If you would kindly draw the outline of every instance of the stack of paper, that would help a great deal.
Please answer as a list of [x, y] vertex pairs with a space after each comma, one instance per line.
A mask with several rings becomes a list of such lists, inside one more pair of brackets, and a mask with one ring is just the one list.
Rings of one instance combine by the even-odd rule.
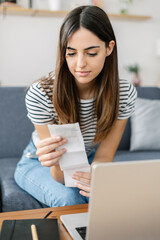
[[76, 180], [72, 179], [72, 175], [77, 171], [88, 172], [90, 172], [90, 165], [89, 165], [87, 156], [85, 151], [85, 147], [83, 139], [80, 128], [79, 123], [74, 123], [76, 124], [53, 125], [48, 125], [49, 130], [51, 135], [54, 136], [60, 136], [66, 139], [67, 139], [67, 143], [59, 148], [66, 148], [66, 152], [61, 158], [59, 162], [61, 170], [64, 172], [65, 184], [65, 186], [70, 187], [75, 187], [74, 184]]

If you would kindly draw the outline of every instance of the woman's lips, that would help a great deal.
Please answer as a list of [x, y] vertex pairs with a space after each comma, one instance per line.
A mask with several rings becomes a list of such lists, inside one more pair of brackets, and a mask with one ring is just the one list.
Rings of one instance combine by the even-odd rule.
[[76, 71], [76, 74], [81, 77], [85, 77], [89, 75], [90, 71]]

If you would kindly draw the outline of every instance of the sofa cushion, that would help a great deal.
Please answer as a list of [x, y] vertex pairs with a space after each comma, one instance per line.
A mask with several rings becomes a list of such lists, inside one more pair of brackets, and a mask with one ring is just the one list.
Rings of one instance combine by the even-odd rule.
[[159, 150], [160, 152], [160, 130], [159, 126], [160, 122], [160, 100], [153, 100], [141, 98], [138, 98], [136, 102], [135, 112], [134, 114], [131, 118], [131, 138], [130, 149], [131, 151], [142, 150]]
[[33, 125], [27, 117], [27, 113], [25, 105], [25, 98], [26, 88], [24, 87], [0, 87], [0, 124], [1, 128], [0, 133], [0, 157], [19, 157], [22, 153], [23, 150], [28, 143], [31, 137], [31, 134], [33, 130]]
[[[137, 93], [139, 98], [154, 99], [160, 99], [160, 88], [154, 87], [136, 87]], [[119, 145], [118, 150], [129, 150], [130, 148], [131, 129], [131, 123], [130, 118], [127, 123], [126, 128], [122, 137], [121, 141]]]
[[142, 98], [153, 99], [160, 99], [160, 88], [156, 87], [137, 87], [136, 90], [137, 88], [138, 97]]
[[143, 160], [149, 160], [160, 159], [160, 151], [138, 151], [132, 152], [125, 150], [119, 150], [121, 151], [117, 151], [115, 156], [114, 158], [114, 162], [126, 161]]
[[35, 209], [45, 207], [49, 207], [42, 203], [41, 203], [34, 198], [23, 190], [15, 183], [14, 178], [14, 173], [16, 165], [19, 160], [19, 158], [2, 158], [4, 159], [0, 159], [0, 163], [3, 168], [1, 166], [0, 171], [0, 182], [1, 188], [2, 208], [2, 212], [14, 211], [23, 210]]
[[124, 132], [118, 148], [118, 150], [129, 150], [130, 146], [130, 135], [131, 129], [130, 118], [129, 118], [125, 128], [125, 131]]

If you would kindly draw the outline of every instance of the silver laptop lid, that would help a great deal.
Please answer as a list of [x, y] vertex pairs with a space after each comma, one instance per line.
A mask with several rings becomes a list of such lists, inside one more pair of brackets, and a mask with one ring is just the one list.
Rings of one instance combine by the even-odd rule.
[[87, 233], [87, 240], [154, 240], [160, 240], [160, 160], [148, 160], [146, 161], [138, 161], [115, 163], [105, 163], [95, 164], [93, 167], [93, 174], [91, 188], [91, 195], [89, 207], [89, 219]]

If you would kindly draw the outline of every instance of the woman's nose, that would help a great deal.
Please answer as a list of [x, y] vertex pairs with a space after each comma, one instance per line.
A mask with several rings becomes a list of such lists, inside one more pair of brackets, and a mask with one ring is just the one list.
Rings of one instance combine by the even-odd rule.
[[86, 66], [86, 60], [84, 55], [79, 55], [77, 58], [77, 67], [82, 68]]

